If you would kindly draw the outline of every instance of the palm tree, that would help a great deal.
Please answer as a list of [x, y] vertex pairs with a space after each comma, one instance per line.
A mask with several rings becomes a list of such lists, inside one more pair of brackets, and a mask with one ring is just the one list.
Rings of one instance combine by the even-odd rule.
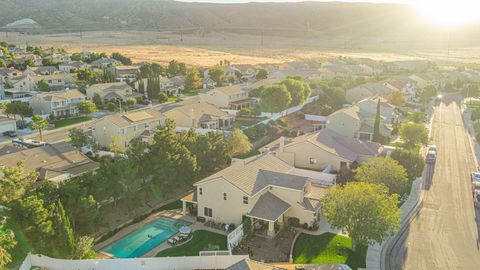
[[43, 141], [43, 137], [42, 130], [48, 126], [48, 121], [44, 119], [39, 115], [34, 115], [32, 119], [32, 129], [38, 130], [39, 132], [40, 137], [40, 141]]

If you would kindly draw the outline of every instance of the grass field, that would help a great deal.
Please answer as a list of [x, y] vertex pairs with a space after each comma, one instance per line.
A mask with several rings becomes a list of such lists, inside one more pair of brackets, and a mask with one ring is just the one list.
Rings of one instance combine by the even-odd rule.
[[205, 231], [200, 230], [193, 233], [193, 238], [188, 242], [182, 245], [170, 248], [162, 251], [155, 256], [158, 257], [167, 257], [190, 256], [198, 256], [199, 252], [202, 251], [223, 250], [227, 250], [227, 239], [225, 235], [221, 235], [213, 232]]
[[356, 252], [351, 251], [352, 243], [351, 238], [330, 233], [325, 233], [318, 236], [314, 236], [305, 234], [301, 234], [296, 241], [293, 252], [294, 264], [330, 264], [343, 263], [348, 265], [353, 269], [364, 268], [366, 265], [366, 261], [365, 263], [367, 247], [358, 247]]
[[64, 127], [75, 124], [88, 121], [92, 119], [91, 117], [86, 117], [83, 116], [79, 117], [71, 118], [55, 121], [54, 124], [54, 128], [59, 128]]

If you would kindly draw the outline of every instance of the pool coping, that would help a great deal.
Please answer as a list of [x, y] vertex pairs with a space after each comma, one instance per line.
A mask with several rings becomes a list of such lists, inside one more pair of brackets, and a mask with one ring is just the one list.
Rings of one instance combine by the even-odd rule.
[[[160, 212], [152, 214], [143, 220], [136, 223], [128, 226], [122, 229], [118, 232], [108, 239], [99, 243], [94, 246], [94, 250], [98, 253], [111, 258], [116, 258], [114, 255], [104, 251], [103, 249], [112, 244], [120, 240], [147, 225], [162, 217], [180, 221], [189, 222], [184, 220], [181, 211], [177, 210], [165, 210]], [[140, 256], [141, 257], [150, 252], [150, 250]], [[156, 246], [157, 247], [164, 243], [165, 241], [160, 244]], [[150, 249], [153, 250], [155, 247]], [[171, 237], [175, 235], [174, 233]]]

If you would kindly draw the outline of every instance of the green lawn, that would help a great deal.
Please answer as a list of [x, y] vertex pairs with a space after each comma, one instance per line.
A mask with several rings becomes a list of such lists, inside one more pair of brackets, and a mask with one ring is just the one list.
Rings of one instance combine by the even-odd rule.
[[190, 90], [182, 92], [182, 95], [185, 96], [194, 96], [199, 95], [200, 90]]
[[15, 240], [17, 244], [10, 252], [12, 259], [12, 263], [8, 265], [9, 269], [18, 269], [21, 264], [27, 255], [32, 249], [31, 245], [29, 241], [26, 237], [21, 231], [19, 226], [12, 220], [8, 219], [5, 227], [13, 231], [15, 235]]
[[234, 127], [239, 128], [243, 126], [250, 126], [255, 124], [259, 122], [261, 120], [249, 119], [236, 119], [234, 123]]
[[54, 124], [55, 128], [59, 128], [79, 123], [88, 121], [92, 119], [91, 117], [86, 117], [82, 116], [80, 117], [71, 118], [55, 121]]
[[343, 263], [349, 265], [352, 269], [365, 268], [367, 263], [365, 261], [366, 257], [367, 247], [358, 247], [356, 253], [351, 250], [352, 243], [351, 238], [330, 233], [325, 233], [318, 236], [314, 236], [305, 234], [301, 234], [296, 241], [293, 252], [294, 264], [306, 264], [310, 263], [319, 264], [330, 264]]
[[177, 200], [170, 203], [160, 207], [160, 208], [157, 209], [157, 211], [169, 210], [180, 209], [182, 208], [182, 201], [178, 200]]
[[205, 231], [200, 230], [193, 233], [193, 238], [188, 242], [182, 245], [170, 248], [162, 251], [155, 256], [158, 257], [167, 257], [190, 256], [198, 256], [200, 251], [223, 250], [227, 250], [227, 239], [225, 235], [221, 235], [213, 232]]

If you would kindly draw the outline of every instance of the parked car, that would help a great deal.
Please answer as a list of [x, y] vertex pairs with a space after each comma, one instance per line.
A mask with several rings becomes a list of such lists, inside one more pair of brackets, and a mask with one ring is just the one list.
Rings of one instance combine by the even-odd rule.
[[21, 138], [15, 138], [17, 139], [13, 139], [12, 142], [15, 147], [24, 148], [33, 148], [43, 146], [47, 144], [46, 142], [39, 141]]
[[4, 136], [13, 137], [17, 137], [17, 133], [14, 131], [6, 131], [1, 134]]
[[474, 199], [474, 206], [478, 208], [479, 206], [480, 208], [480, 189], [475, 189], [473, 193]]
[[474, 182], [479, 182], [480, 184], [480, 172], [472, 172], [471, 175], [471, 181]]
[[432, 150], [430, 150], [427, 152], [426, 159], [426, 163], [429, 164], [434, 164], [436, 160], [436, 152]]
[[437, 152], [437, 148], [436, 145], [429, 145], [428, 150], [429, 151], [434, 151], [436, 153]]

